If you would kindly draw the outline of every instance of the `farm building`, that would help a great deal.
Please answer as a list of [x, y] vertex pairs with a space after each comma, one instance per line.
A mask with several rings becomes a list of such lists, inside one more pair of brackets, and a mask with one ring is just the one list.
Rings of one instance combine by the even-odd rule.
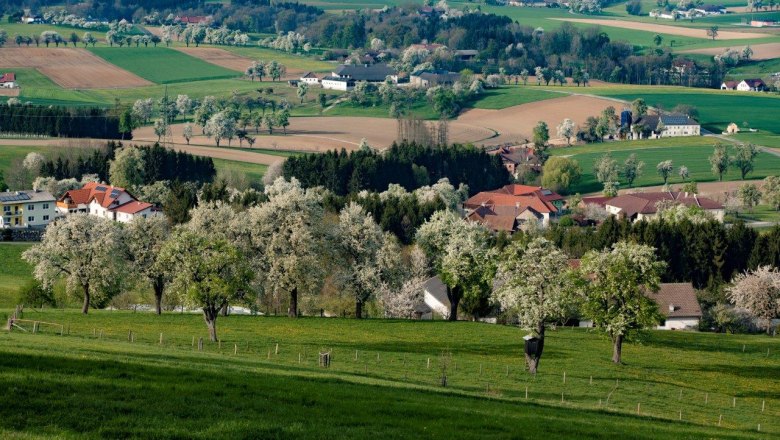
[[604, 207], [609, 214], [626, 218], [633, 221], [648, 220], [656, 216], [659, 211], [658, 207], [659, 203], [668, 203], [700, 208], [710, 213], [719, 221], [723, 221], [724, 215], [723, 205], [711, 199], [688, 193], [671, 191], [667, 192], [653, 192], [625, 194], [614, 197], [586, 197], [581, 201], [585, 205], [593, 203]]
[[333, 76], [325, 76], [320, 82], [322, 88], [327, 89], [346, 91], [352, 90], [355, 85], [355, 80], [348, 78], [344, 78]]
[[541, 171], [541, 163], [532, 148], [519, 146], [513, 147], [501, 147], [494, 151], [489, 152], [489, 154], [495, 154], [499, 155], [505, 167], [516, 179], [524, 168], [535, 171]]
[[13, 228], [44, 227], [54, 220], [56, 216], [55, 204], [56, 200], [50, 193], [44, 191], [24, 190], [25, 191], [4, 192], [0, 192], [0, 205], [2, 208], [2, 217], [0, 217], [0, 228]]
[[778, 22], [774, 20], [751, 20], [750, 25], [750, 26], [755, 27], [774, 27], [778, 26]]
[[454, 54], [457, 59], [461, 61], [470, 61], [474, 59], [478, 56], [479, 52], [477, 50], [469, 49], [465, 49], [463, 50], [454, 50]]
[[421, 318], [424, 319], [432, 319], [432, 311], [445, 318], [449, 318], [451, 305], [447, 295], [447, 287], [438, 276], [434, 276], [426, 281], [423, 286], [424, 294], [424, 303], [428, 310], [427, 314], [425, 308], [420, 307], [418, 312], [423, 312]]
[[729, 80], [731, 81], [726, 81], [722, 83], [720, 89], [723, 90], [736, 90], [736, 88], [739, 83], [737, 81]]
[[748, 79], [743, 80], [736, 85], [736, 90], [741, 91], [754, 91], [758, 92], [767, 90], [766, 84], [762, 80], [758, 78]]
[[63, 216], [75, 213], [84, 213], [125, 223], [132, 221], [136, 217], [149, 217], [163, 215], [161, 211], [152, 204], [139, 201], [125, 189], [95, 182], [90, 182], [80, 189], [68, 191], [57, 200], [56, 204], [58, 215]]
[[361, 81], [380, 83], [385, 81], [388, 76], [395, 82], [398, 82], [398, 72], [386, 64], [380, 63], [370, 65], [369, 64], [357, 65], [340, 65], [334, 70], [330, 76], [343, 79], [349, 79], [356, 82]]
[[16, 80], [15, 73], [9, 72], [1, 75], [0, 78], [0, 88], [15, 88], [18, 86]]
[[451, 86], [460, 79], [460, 74], [456, 72], [449, 72], [445, 70], [428, 70], [415, 73], [410, 76], [410, 84], [415, 87], [425, 88], [437, 86]]
[[645, 115], [632, 124], [633, 139], [671, 137], [692, 136], [699, 136], [701, 133], [701, 128], [698, 122], [686, 115], [678, 114], [672, 114], [668, 115]]
[[320, 79], [315, 73], [311, 72], [306, 73], [300, 77], [299, 81], [310, 85], [315, 85], [320, 83]]
[[481, 223], [495, 232], [503, 231], [510, 232], [539, 226], [544, 227], [548, 226], [551, 218], [559, 214], [564, 207], [564, 198], [551, 190], [542, 187], [511, 184], [493, 191], [487, 191], [478, 193], [464, 202], [463, 207], [466, 214], [466, 219]]

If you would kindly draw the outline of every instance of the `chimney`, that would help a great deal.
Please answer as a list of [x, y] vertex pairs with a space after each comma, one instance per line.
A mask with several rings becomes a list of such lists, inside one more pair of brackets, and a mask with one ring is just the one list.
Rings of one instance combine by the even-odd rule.
[[676, 308], [673, 304], [669, 304], [669, 312], [673, 312], [677, 309]]

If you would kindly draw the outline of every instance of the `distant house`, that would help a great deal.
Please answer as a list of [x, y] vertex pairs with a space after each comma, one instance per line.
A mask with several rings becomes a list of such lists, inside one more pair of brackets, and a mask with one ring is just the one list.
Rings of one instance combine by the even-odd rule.
[[493, 152], [489, 152], [489, 154], [496, 154], [500, 156], [502, 163], [509, 172], [516, 178], [518, 177], [521, 169], [526, 168], [535, 171], [541, 171], [541, 163], [539, 159], [532, 148], [520, 146], [514, 147], [501, 147]]
[[75, 213], [84, 213], [125, 223], [132, 221], [135, 217], [150, 217], [162, 215], [161, 211], [151, 203], [139, 201], [125, 189], [95, 182], [90, 182], [80, 189], [69, 190], [57, 200], [56, 206], [59, 216], [65, 216]]
[[632, 135], [634, 139], [669, 137], [692, 136], [699, 136], [701, 133], [701, 128], [698, 122], [686, 115], [680, 114], [671, 114], [667, 115], [646, 115], [641, 118], [632, 125]]
[[661, 314], [665, 316], [664, 321], [656, 328], [660, 330], [675, 330], [698, 329], [699, 322], [702, 316], [702, 312], [697, 297], [696, 292], [690, 283], [662, 283], [658, 292], [647, 295], [658, 304]]
[[467, 220], [478, 222], [495, 232], [505, 231], [511, 233], [521, 229], [538, 226], [543, 227], [548, 226], [551, 218], [558, 215], [562, 211], [565, 202], [562, 196], [548, 189], [542, 187], [511, 184], [496, 190], [477, 193], [466, 201], [463, 205]]
[[[426, 281], [423, 286], [424, 294], [424, 303], [428, 308], [431, 311], [447, 319], [449, 317], [451, 309], [451, 304], [447, 294], [447, 287], [438, 276], [434, 276]], [[428, 316], [423, 316], [423, 319], [430, 319], [430, 311]], [[420, 312], [424, 312], [426, 310], [420, 307]]]
[[671, 203], [698, 207], [710, 213], [719, 221], [723, 221], [724, 215], [724, 206], [711, 199], [688, 193], [670, 191], [668, 192], [653, 192], [625, 194], [610, 198], [599, 197], [595, 198], [583, 198], [583, 203], [595, 203], [605, 207], [608, 213], [617, 216], [624, 217], [630, 220], [635, 221], [651, 219], [658, 214], [658, 203]]
[[42, 16], [37, 14], [35, 15], [27, 15], [23, 17], [22, 16], [21, 22], [24, 24], [43, 24], [44, 20]]
[[721, 5], [701, 5], [703, 6], [698, 6], [692, 9], [702, 16], [709, 16], [726, 14], [727, 12], [726, 8]]
[[720, 90], [736, 90], [737, 86], [739, 83], [736, 81], [726, 81], [721, 84]]
[[15, 76], [15, 73], [9, 72], [3, 74], [0, 77], [0, 88], [14, 88], [18, 87]]
[[767, 89], [766, 84], [759, 78], [754, 78], [752, 79], [747, 79], [743, 80], [736, 86], [736, 90], [741, 91], [753, 91], [757, 92], [762, 91], [766, 91]]
[[409, 49], [422, 50], [426, 50], [432, 53], [439, 49], [447, 49], [447, 46], [437, 43], [420, 43], [418, 44], [412, 44], [407, 48]]
[[398, 82], [398, 72], [386, 64], [382, 63], [374, 64], [352, 65], [348, 64], [340, 65], [334, 70], [330, 76], [338, 78], [354, 80], [355, 82], [362, 81], [380, 83], [385, 81], [388, 76], [395, 82]]
[[734, 124], [733, 122], [728, 125], [725, 133], [728, 134], [735, 134], [740, 132], [739, 126], [735, 123]]
[[774, 20], [751, 20], [750, 25], [750, 26], [755, 27], [774, 27], [778, 26], [778, 22]]
[[183, 24], [206, 24], [210, 21], [210, 17], [204, 16], [179, 16], [173, 20]]
[[353, 89], [355, 85], [355, 80], [348, 78], [344, 78], [333, 76], [325, 76], [320, 82], [323, 89], [328, 89], [345, 91], [349, 91]]
[[478, 50], [466, 49], [464, 50], [455, 50], [454, 55], [458, 60], [463, 61], [470, 61], [476, 58], [479, 54]]
[[44, 191], [24, 190], [25, 191], [4, 192], [0, 192], [0, 208], [2, 211], [2, 217], [0, 217], [0, 228], [21, 228], [44, 227], [56, 218], [55, 199], [50, 193]]
[[310, 85], [314, 85], [319, 84], [320, 80], [320, 79], [315, 73], [311, 72], [308, 72], [301, 76], [299, 81]]
[[460, 74], [455, 72], [449, 72], [445, 70], [428, 70], [415, 73], [410, 76], [410, 84], [415, 87], [420, 87], [425, 88], [437, 86], [451, 86], [460, 79]]

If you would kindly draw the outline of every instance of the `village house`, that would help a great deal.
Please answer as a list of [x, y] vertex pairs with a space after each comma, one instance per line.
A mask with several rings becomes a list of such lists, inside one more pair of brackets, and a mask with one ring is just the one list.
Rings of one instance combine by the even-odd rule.
[[549, 225], [551, 218], [559, 215], [564, 208], [565, 201], [563, 197], [544, 187], [510, 184], [496, 190], [480, 192], [465, 201], [463, 205], [467, 220], [478, 222], [495, 232], [503, 231], [510, 233], [536, 227], [545, 227]]
[[732, 90], [736, 90], [737, 85], [740, 84], [736, 81], [730, 80], [729, 81], [725, 81], [721, 84], [720, 89], [723, 90], [727, 90], [731, 91]]
[[625, 194], [614, 197], [586, 197], [582, 199], [583, 205], [594, 204], [604, 207], [609, 214], [626, 218], [632, 221], [649, 220], [656, 216], [659, 211], [659, 204], [678, 204], [690, 207], [696, 207], [712, 214], [715, 219], [722, 222], [725, 214], [723, 205], [711, 199], [691, 193], [671, 191], [667, 192], [652, 192]]
[[462, 50], [455, 50], [453, 54], [454, 54], [455, 58], [461, 61], [471, 61], [475, 59], [479, 54], [478, 50], [471, 49], [464, 49]]
[[24, 190], [25, 191], [0, 192], [0, 209], [2, 209], [2, 217], [0, 217], [0, 228], [27, 228], [44, 227], [56, 218], [55, 199], [50, 193], [44, 191]]
[[372, 64], [352, 65], [348, 64], [340, 65], [329, 75], [323, 78], [320, 83], [324, 89], [329, 89], [345, 91], [352, 90], [357, 82], [362, 81], [377, 83], [384, 82], [389, 76], [393, 82], [397, 83], [399, 79], [398, 72], [387, 65], [382, 63]]
[[8, 72], [1, 75], [0, 78], [0, 88], [14, 88], [18, 87], [15, 76], [15, 73], [11, 72]]
[[125, 189], [95, 182], [89, 182], [80, 189], [69, 190], [56, 201], [57, 215], [64, 216], [75, 213], [84, 213], [125, 223], [132, 221], [135, 217], [152, 217], [164, 214], [152, 204], [140, 201]]
[[701, 133], [701, 127], [698, 122], [686, 115], [680, 114], [670, 114], [668, 115], [646, 115], [633, 123], [631, 130], [633, 139], [670, 137], [693, 136], [699, 136]]
[[302, 76], [300, 77], [300, 81], [309, 85], [316, 85], [320, 83], [320, 79], [315, 73], [311, 72], [307, 72]]
[[778, 22], [774, 20], [760, 20], [762, 19], [755, 20], [755, 19], [750, 21], [750, 26], [753, 27], [776, 27], [778, 26]]
[[[699, 324], [702, 314], [695, 290], [690, 283], [661, 283], [659, 287], [659, 291], [655, 293], [646, 293], [646, 296], [654, 301], [658, 306], [660, 314], [663, 315], [663, 319], [655, 328], [658, 330], [698, 330]], [[593, 321], [585, 318], [578, 321], [580, 327], [593, 327]]]
[[427, 70], [414, 73], [410, 76], [410, 84], [414, 87], [427, 88], [437, 86], [451, 86], [457, 82], [460, 78], [460, 74], [455, 72], [449, 72], [445, 70]]
[[751, 79], [746, 79], [737, 84], [736, 90], [741, 91], [750, 91], [759, 92], [768, 90], [767, 89], [766, 85], [761, 78], [755, 78]]
[[496, 154], [500, 156], [502, 163], [512, 176], [517, 179], [523, 170], [530, 170], [540, 172], [542, 165], [539, 159], [532, 148], [521, 146], [502, 146], [495, 150], [487, 152], [490, 154]]
[[320, 82], [323, 89], [328, 89], [344, 91], [349, 91], [353, 89], [355, 85], [355, 80], [348, 78], [343, 78], [332, 76], [325, 76]]

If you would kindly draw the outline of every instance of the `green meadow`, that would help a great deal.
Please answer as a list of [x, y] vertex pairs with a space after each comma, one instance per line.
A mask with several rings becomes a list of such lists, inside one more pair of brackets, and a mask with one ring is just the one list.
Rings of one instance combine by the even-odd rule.
[[[633, 183], [635, 187], [663, 185], [663, 180], [656, 170], [656, 165], [663, 160], [672, 160], [675, 169], [668, 181], [669, 184], [678, 186], [684, 183], [677, 173], [680, 166], [686, 166], [689, 171], [688, 181], [704, 182], [717, 181], [717, 176], [711, 173], [711, 168], [708, 159], [713, 150], [714, 138], [693, 137], [687, 139], [671, 138], [656, 140], [615, 142], [585, 145], [581, 147], [561, 148], [552, 150], [552, 154], [571, 157], [579, 162], [582, 172], [582, 180], [569, 191], [583, 194], [601, 191], [603, 185], [597, 181], [593, 170], [595, 161], [607, 152], [611, 152], [614, 159], [621, 165], [630, 154], [636, 154], [638, 159], [645, 162], [643, 174]], [[762, 179], [771, 175], [780, 175], [780, 157], [767, 152], [762, 152], [755, 161], [755, 171], [747, 175], [747, 179]], [[740, 172], [735, 169], [730, 169], [724, 176], [724, 181], [740, 181]], [[621, 180], [621, 188], [627, 187], [625, 182]]]
[[109, 62], [118, 66], [154, 83], [162, 84], [232, 78], [239, 76], [236, 72], [201, 60], [170, 48], [160, 47], [97, 47], [88, 49], [93, 53]]
[[[193, 342], [207, 333], [201, 316], [168, 312], [161, 316], [123, 311], [92, 311], [86, 316], [66, 311], [25, 309], [24, 319], [60, 324], [64, 327], [41, 325], [42, 333], [0, 332], [0, 396], [7, 404], [0, 406], [0, 436], [7, 438], [192, 438], [444, 438], [669, 439], [760, 439], [780, 436], [780, 368], [778, 339], [756, 336], [649, 331], [638, 343], [624, 346], [624, 365], [610, 363], [611, 343], [599, 334], [582, 328], [549, 330], [539, 373], [534, 377], [525, 372], [522, 356], [522, 331], [514, 327], [469, 322], [369, 320], [237, 316], [219, 317], [220, 344], [205, 342], [203, 351], [197, 351]], [[330, 368], [318, 368], [318, 352], [331, 352]], [[440, 386], [443, 373], [447, 375], [447, 388]]]
[[318, 60], [313, 57], [299, 54], [294, 54], [276, 50], [254, 46], [218, 46], [222, 49], [250, 59], [265, 61], [269, 61], [274, 60], [284, 65], [289, 69], [297, 69], [306, 71], [321, 72], [331, 72], [336, 65], [332, 63]]
[[0, 308], [14, 307], [17, 302], [19, 288], [26, 282], [32, 279], [32, 267], [21, 259], [21, 254], [30, 247], [30, 244], [24, 243], [0, 243], [0, 266], [2, 266], [2, 270], [0, 270]]

